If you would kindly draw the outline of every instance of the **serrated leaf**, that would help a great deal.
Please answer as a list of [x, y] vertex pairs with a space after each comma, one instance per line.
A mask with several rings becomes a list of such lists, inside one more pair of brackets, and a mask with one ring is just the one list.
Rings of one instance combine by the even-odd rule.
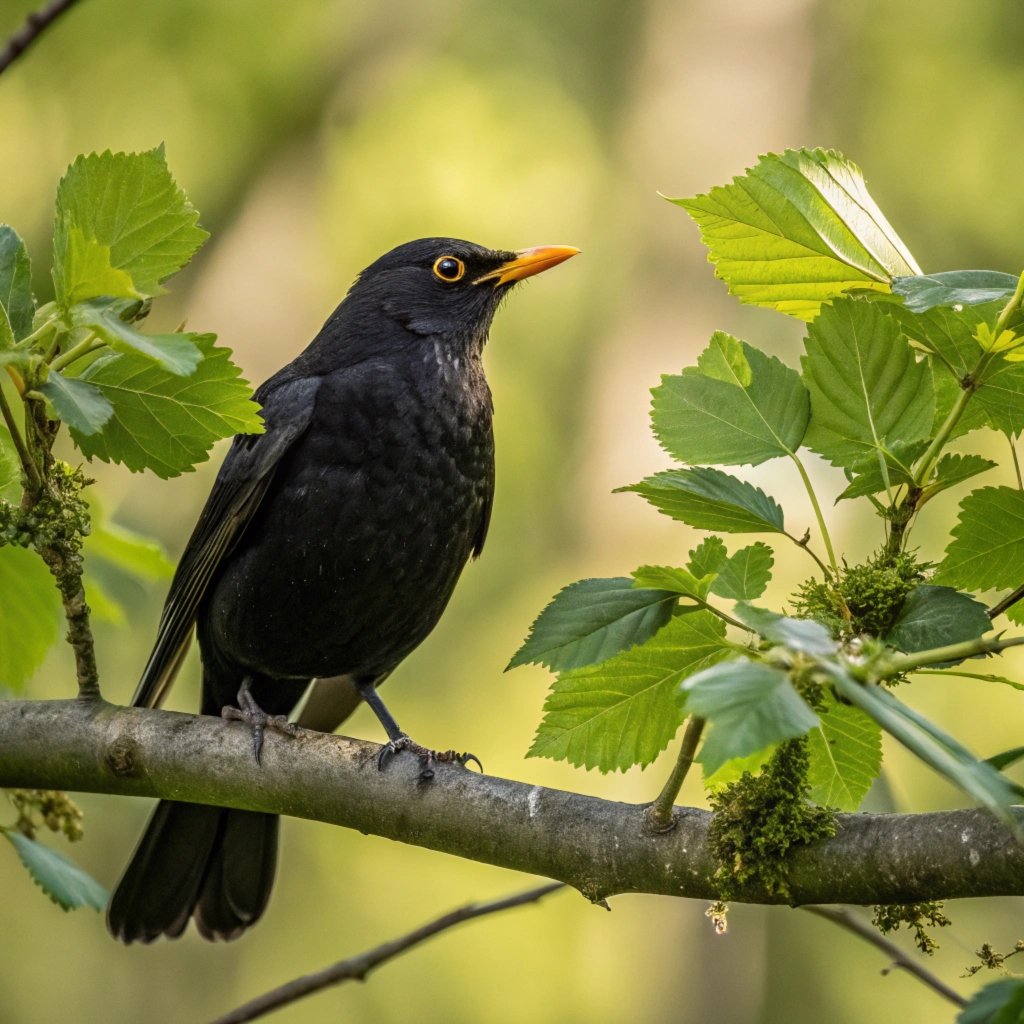
[[700, 529], [735, 533], [784, 532], [783, 511], [773, 499], [758, 488], [721, 471], [706, 467], [661, 472], [617, 491], [638, 493], [666, 515]]
[[697, 223], [717, 275], [742, 302], [774, 308], [806, 320], [814, 319], [821, 305], [854, 288], [889, 293], [892, 279], [921, 273], [914, 260], [868, 193], [860, 169], [835, 151], [801, 149], [763, 156], [756, 166], [730, 184], [689, 199], [674, 199]]
[[110, 419], [113, 414], [113, 408], [110, 402], [99, 388], [80, 379], [66, 376], [52, 369], [46, 381], [38, 386], [38, 390], [46, 396], [60, 420], [83, 436], [89, 436], [98, 432]]
[[817, 657], [826, 657], [835, 653], [839, 646], [824, 625], [810, 619], [794, 619], [766, 609], [756, 607], [746, 602], [739, 602], [735, 608], [736, 617], [768, 641]]
[[773, 744], [805, 734], [819, 723], [818, 717], [795, 690], [786, 673], [766, 665], [747, 661], [734, 661], [713, 666], [691, 676], [680, 685], [679, 698], [687, 713], [706, 718], [709, 726], [698, 758], [709, 774], [713, 774], [730, 760], [755, 754]]
[[632, 576], [635, 587], [674, 592], [675, 594], [702, 600], [706, 599], [712, 579], [711, 575], [699, 578], [686, 569], [676, 567], [644, 565], [633, 571]]
[[[7, 225], [0, 225], [0, 316], [0, 349], [7, 348], [31, 333], [35, 305], [31, 289], [31, 270], [29, 257], [24, 243], [15, 231]], [[5, 329], [11, 332], [5, 338]]]
[[763, 594], [771, 578], [774, 559], [771, 547], [761, 541], [741, 549], [725, 561], [719, 569], [717, 578], [712, 582], [710, 588], [711, 592], [719, 596], [735, 600], [751, 600]]
[[929, 497], [997, 466], [997, 462], [972, 454], [947, 453], [941, 457], [936, 466], [934, 476], [927, 486]]
[[974, 337], [979, 325], [995, 319], [1001, 307], [999, 302], [961, 309], [939, 306], [918, 313], [898, 304], [887, 304], [880, 308], [897, 322], [908, 339], [939, 355], [944, 362], [948, 364], [956, 378], [962, 378], [976, 367], [980, 357], [980, 351]]
[[76, 326], [90, 330], [116, 352], [135, 353], [155, 362], [172, 374], [186, 376], [192, 374], [203, 356], [196, 344], [197, 335], [192, 333], [146, 334], [122, 318], [122, 313], [135, 304], [120, 300], [113, 302], [98, 300], [77, 305], [72, 310], [72, 321]]
[[69, 168], [58, 188], [54, 240], [54, 280], [58, 301], [65, 307], [82, 300], [104, 295], [111, 297], [160, 294], [159, 284], [183, 267], [209, 235], [197, 226], [197, 213], [171, 177], [161, 148], [138, 154], [108, 152], [79, 157]]
[[972, 402], [982, 409], [989, 426], [1011, 437], [1017, 437], [1024, 429], [1024, 364], [1002, 357], [993, 360], [991, 367], [985, 374], [981, 384], [973, 394]]
[[1020, 827], [1008, 810], [1016, 799], [1015, 788], [990, 765], [979, 760], [957, 741], [880, 686], [856, 682], [840, 666], [823, 664], [839, 696], [865, 711], [887, 732], [928, 765], [988, 808], [1016, 833]]
[[190, 377], [173, 376], [149, 360], [134, 354], [113, 354], [104, 356], [87, 366], [80, 378], [100, 389], [113, 407], [113, 416], [102, 432], [88, 437], [72, 429], [73, 440], [87, 457], [125, 464], [131, 471], [151, 470], [164, 479], [188, 471], [207, 458], [213, 443], [236, 433], [258, 433], [263, 431], [257, 405], [251, 398], [250, 388], [230, 359], [228, 350], [214, 347], [214, 335], [197, 335], [194, 340], [204, 357]]
[[708, 536], [696, 548], [690, 551], [687, 566], [694, 576], [701, 578], [710, 574], [717, 573], [722, 564], [727, 560], [728, 556], [726, 545], [722, 539], [716, 536]]
[[727, 656], [735, 649], [725, 641], [725, 624], [709, 612], [699, 611], [673, 619], [651, 639], [601, 664], [564, 673], [555, 682], [545, 704], [544, 716], [528, 756], [542, 756], [605, 772], [650, 764], [672, 739], [685, 716], [674, 701], [674, 691], [683, 678]]
[[[932, 433], [936, 434], [945, 422], [949, 414], [962, 395], [960, 383], [947, 373], [937, 371], [933, 376], [936, 398], [936, 415]], [[989, 427], [990, 423], [984, 409], [975, 397], [967, 404], [952, 430], [948, 440], [954, 440], [976, 430]]]
[[[777, 359], [717, 331], [701, 359], [704, 366], [714, 363], [715, 376], [709, 376], [701, 369], [690, 368], [679, 375], [664, 375], [660, 386], [653, 390], [652, 420], [655, 435], [667, 452], [680, 461], [691, 464], [752, 465], [795, 452], [804, 437], [810, 412], [808, 396], [798, 373]], [[748, 374], [739, 373], [738, 361], [747, 367]]]
[[713, 772], [708, 772], [706, 766], [702, 765], [702, 780], [707, 791], [711, 793], [717, 792], [729, 785], [740, 780], [745, 773], [757, 775], [768, 762], [778, 748], [778, 744], [773, 744], [760, 751], [746, 757], [730, 759]]
[[876, 451], [843, 471], [850, 482], [848, 487], [837, 497], [836, 501], [874, 494], [902, 485], [912, 484], [913, 480], [911, 469], [912, 463], [927, 449], [927, 440], [894, 445], [891, 451]]
[[993, 628], [985, 606], [968, 595], [948, 587], [923, 584], [914, 588], [907, 597], [896, 621], [888, 635], [884, 638], [886, 643], [904, 652], [916, 652], [978, 638]]
[[1004, 978], [990, 983], [973, 995], [958, 1015], [956, 1019], [957, 1024], [1020, 1024], [1024, 1019], [1024, 979], [1016, 978]]
[[893, 319], [885, 315], [877, 304], [843, 298], [824, 310], [809, 328], [803, 365], [805, 381], [810, 392], [812, 416], [804, 443], [836, 465], [852, 468], [870, 454], [891, 452], [894, 446], [929, 438], [934, 418], [935, 401], [930, 364], [917, 360]]
[[817, 804], [845, 811], [856, 811], [880, 772], [882, 755], [880, 726], [860, 709], [840, 703], [828, 696], [826, 709], [820, 713], [820, 725], [808, 733], [808, 741], [810, 798]]
[[984, 487], [971, 492], [961, 501], [958, 522], [951, 532], [953, 538], [937, 571], [934, 581], [973, 591], [1014, 588], [1024, 580], [1024, 492], [1010, 487]]
[[902, 297], [907, 308], [915, 312], [923, 312], [938, 307], [950, 307], [956, 305], [975, 305], [996, 300], [1004, 300], [1014, 293], [1018, 279], [1002, 272], [979, 270], [964, 270], [894, 278], [892, 285], [893, 293]]
[[57, 640], [62, 611], [58, 592], [49, 571], [38, 555], [27, 549], [8, 545], [0, 547], [0, 688], [19, 692], [38, 668], [49, 650]]
[[14, 847], [20, 859], [35, 882], [51, 900], [66, 911], [87, 906], [97, 910], [104, 910], [110, 895], [97, 881], [61, 853], [29, 838], [15, 830], [4, 830], [4, 834]]
[[679, 594], [665, 590], [637, 588], [629, 577], [582, 580], [563, 589], [541, 613], [531, 627], [529, 636], [508, 664], [507, 669], [530, 663], [541, 664], [555, 671], [563, 671], [604, 661], [622, 651], [647, 640], [670, 621]]

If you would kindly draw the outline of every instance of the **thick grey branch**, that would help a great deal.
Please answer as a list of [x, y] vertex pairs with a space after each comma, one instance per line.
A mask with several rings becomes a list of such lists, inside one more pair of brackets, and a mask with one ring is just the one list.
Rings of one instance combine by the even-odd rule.
[[[715, 865], [708, 839], [710, 812], [679, 807], [676, 829], [658, 836], [644, 827], [644, 808], [477, 774], [453, 765], [439, 765], [433, 782], [418, 783], [418, 761], [401, 754], [381, 773], [376, 766], [378, 745], [305, 731], [296, 738], [268, 737], [261, 768], [254, 763], [248, 729], [216, 719], [73, 700], [46, 702], [14, 701], [0, 703], [0, 786], [61, 789], [168, 798], [224, 805], [318, 820], [471, 859], [564, 881], [594, 900], [622, 892], [643, 892], [708, 899], [716, 899]], [[788, 862], [791, 903], [907, 903], [949, 898], [1024, 894], [1024, 852], [1006, 828], [981, 809], [926, 814], [840, 815], [836, 837], [793, 853]], [[733, 896], [744, 902], [779, 903], [784, 899], [752, 886]]]

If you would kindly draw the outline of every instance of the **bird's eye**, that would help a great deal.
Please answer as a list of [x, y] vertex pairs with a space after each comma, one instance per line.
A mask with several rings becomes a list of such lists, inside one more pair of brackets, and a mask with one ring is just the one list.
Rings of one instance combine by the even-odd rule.
[[436, 277], [446, 282], [455, 282], [459, 280], [464, 276], [466, 268], [462, 260], [452, 256], [443, 256], [436, 260], [433, 266], [433, 271]]

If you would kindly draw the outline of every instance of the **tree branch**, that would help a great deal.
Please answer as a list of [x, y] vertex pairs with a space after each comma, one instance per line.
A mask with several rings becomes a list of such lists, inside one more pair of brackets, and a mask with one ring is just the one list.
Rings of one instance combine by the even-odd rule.
[[[645, 808], [472, 773], [456, 765], [439, 765], [431, 783], [419, 783], [417, 759], [399, 755], [383, 773], [376, 768], [378, 745], [304, 730], [295, 738], [268, 736], [261, 769], [251, 757], [251, 735], [245, 727], [213, 718], [113, 706], [102, 701], [0, 702], [0, 787], [49, 788], [187, 800], [314, 819], [491, 864], [564, 881], [594, 901], [622, 892], [643, 892], [714, 900], [720, 895], [709, 837], [710, 812], [678, 807], [676, 829], [654, 836], [644, 825]], [[1024, 895], [1024, 851], [1006, 827], [985, 811], [975, 809], [923, 814], [839, 814], [836, 837], [793, 852], [787, 859], [789, 899], [752, 883], [729, 895], [736, 902], [881, 904], [983, 896]]]
[[480, 904], [470, 904], [443, 915], [407, 934], [315, 973], [303, 976], [269, 991], [215, 1020], [212, 1024], [243, 1024], [325, 988], [351, 980], [363, 980], [370, 971], [425, 941], [461, 923], [498, 912], [536, 902], [551, 893], [564, 887], [561, 883], [550, 883], [515, 895]]
[[38, 11], [30, 12], [19, 29], [9, 37], [4, 48], [0, 53], [0, 74], [4, 71], [33, 44], [46, 29], [75, 4], [78, 0], [50, 0], [52, 1]]

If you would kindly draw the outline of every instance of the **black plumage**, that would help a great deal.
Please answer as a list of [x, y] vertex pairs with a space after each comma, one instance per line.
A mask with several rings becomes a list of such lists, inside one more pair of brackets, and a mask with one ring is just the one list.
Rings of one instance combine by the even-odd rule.
[[[575, 255], [568, 246], [499, 252], [456, 239], [431, 238], [400, 245], [367, 268], [306, 350], [257, 390], [267, 430], [235, 438], [174, 576], [152, 652], [132, 703], [153, 708], [162, 702], [196, 629], [203, 667], [202, 713], [245, 718], [255, 726], [257, 759], [264, 727], [279, 728], [314, 677], [335, 682], [307, 704], [309, 726], [332, 730], [353, 707], [353, 690], [369, 702], [388, 732], [390, 753], [409, 745], [425, 757], [430, 754], [404, 737], [374, 689], [428, 634], [440, 618], [467, 559], [480, 553], [486, 536], [494, 487], [492, 405], [480, 358], [493, 315], [512, 284]], [[161, 800], [111, 901], [107, 924], [125, 943], [181, 934], [192, 916], [206, 938], [234, 939], [261, 916], [269, 897], [276, 865], [278, 819], [271, 815]]]

